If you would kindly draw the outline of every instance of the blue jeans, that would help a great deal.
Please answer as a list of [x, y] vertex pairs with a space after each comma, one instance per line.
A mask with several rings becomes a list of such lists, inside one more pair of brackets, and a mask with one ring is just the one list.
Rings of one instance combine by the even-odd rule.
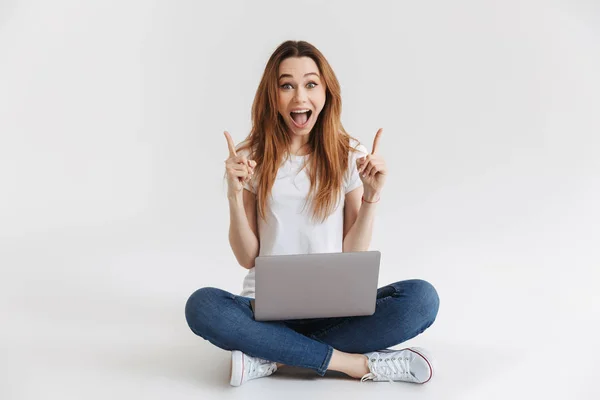
[[188, 325], [195, 334], [225, 350], [239, 350], [248, 355], [287, 365], [313, 369], [322, 377], [327, 369], [334, 349], [345, 352], [362, 354], [395, 346], [421, 333], [434, 322], [439, 308], [439, 299], [435, 288], [427, 281], [415, 279], [397, 282], [378, 289], [375, 314], [368, 316], [340, 317], [259, 322], [255, 321], [249, 298], [235, 295], [221, 289], [209, 287], [199, 289], [192, 294], [186, 303], [185, 314]]

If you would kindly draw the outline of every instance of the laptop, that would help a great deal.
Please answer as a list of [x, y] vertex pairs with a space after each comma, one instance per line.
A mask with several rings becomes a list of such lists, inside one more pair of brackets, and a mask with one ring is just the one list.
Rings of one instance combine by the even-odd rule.
[[256, 321], [265, 321], [373, 315], [375, 311], [381, 253], [377, 251], [364, 251], [360, 252], [322, 253], [260, 256], [255, 259], [255, 298], [251, 303]]

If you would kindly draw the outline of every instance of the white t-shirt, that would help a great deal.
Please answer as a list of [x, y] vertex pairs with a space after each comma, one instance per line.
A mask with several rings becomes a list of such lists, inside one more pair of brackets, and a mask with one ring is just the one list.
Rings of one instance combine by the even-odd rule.
[[[304, 156], [297, 156], [291, 155], [282, 164], [278, 171], [272, 190], [272, 198], [268, 197], [265, 213], [266, 221], [257, 215], [260, 243], [259, 255], [279, 255], [342, 252], [344, 209], [344, 202], [345, 196], [341, 196], [338, 206], [327, 218], [323, 223], [313, 221], [311, 217], [312, 211], [312, 206], [311, 202], [306, 203], [306, 198], [310, 189], [310, 181], [307, 171], [308, 166], [299, 171], [308, 155]], [[348, 159], [348, 168], [344, 176], [342, 192], [345, 194], [361, 186], [362, 182], [356, 168], [356, 159], [368, 155], [368, 150], [355, 140], [351, 140], [351, 145], [360, 152], [350, 151]], [[253, 298], [255, 294], [255, 269], [251, 268], [245, 278], [243, 284], [243, 289], [240, 295]], [[254, 180], [246, 183], [244, 187], [256, 194], [256, 188]], [[249, 155], [249, 149], [237, 154]]]

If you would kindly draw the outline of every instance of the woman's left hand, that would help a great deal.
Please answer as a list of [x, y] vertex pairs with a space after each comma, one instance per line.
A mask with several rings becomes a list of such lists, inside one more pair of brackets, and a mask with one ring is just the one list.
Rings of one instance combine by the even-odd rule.
[[376, 154], [378, 143], [383, 130], [381, 127], [377, 132], [375, 136], [371, 153], [364, 157], [357, 159], [356, 163], [358, 171], [364, 187], [364, 196], [367, 201], [377, 200], [386, 179], [388, 170], [384, 159], [380, 155]]

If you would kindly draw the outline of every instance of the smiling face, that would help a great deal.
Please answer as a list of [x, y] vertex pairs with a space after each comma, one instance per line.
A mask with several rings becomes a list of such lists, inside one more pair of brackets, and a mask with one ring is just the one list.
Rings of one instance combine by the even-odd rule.
[[291, 57], [282, 61], [279, 67], [278, 76], [278, 111], [285, 121], [291, 135], [305, 136], [303, 142], [306, 141], [319, 115], [325, 104], [326, 96], [325, 84], [321, 79], [318, 67], [311, 57]]

